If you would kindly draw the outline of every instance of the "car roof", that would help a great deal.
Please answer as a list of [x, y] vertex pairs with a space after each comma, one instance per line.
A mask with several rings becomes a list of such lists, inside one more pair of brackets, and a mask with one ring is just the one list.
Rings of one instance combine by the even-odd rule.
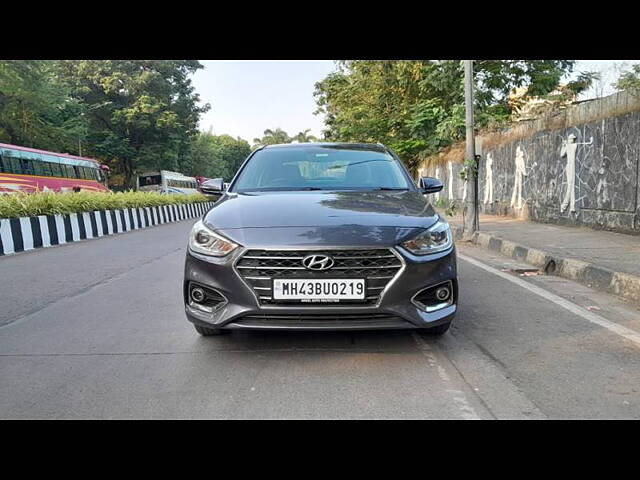
[[306, 142], [304, 143], [294, 143], [280, 144], [266, 145], [264, 149], [296, 148], [301, 149], [322, 147], [326, 147], [330, 148], [333, 147], [347, 149], [349, 148], [367, 150], [374, 150], [384, 152], [388, 151], [383, 144], [367, 143], [335, 142]]

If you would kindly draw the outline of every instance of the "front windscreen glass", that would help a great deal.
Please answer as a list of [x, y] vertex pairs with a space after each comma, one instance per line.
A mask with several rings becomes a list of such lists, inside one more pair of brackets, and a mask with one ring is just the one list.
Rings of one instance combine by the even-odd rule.
[[378, 189], [405, 190], [409, 188], [409, 183], [400, 166], [393, 157], [383, 150], [335, 146], [327, 147], [300, 147], [266, 148], [255, 153], [240, 174], [233, 188], [235, 192], [294, 190], [365, 190]]

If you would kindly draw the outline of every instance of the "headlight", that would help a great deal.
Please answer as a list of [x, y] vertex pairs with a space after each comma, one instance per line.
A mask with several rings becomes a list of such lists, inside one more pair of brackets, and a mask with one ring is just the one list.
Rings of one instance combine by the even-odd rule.
[[439, 221], [426, 231], [420, 234], [415, 238], [403, 243], [402, 246], [414, 254], [419, 255], [423, 255], [435, 253], [449, 249], [452, 245], [452, 236], [450, 228], [446, 222]]
[[198, 221], [192, 228], [189, 238], [189, 248], [193, 251], [204, 255], [215, 256], [224, 256], [228, 254], [238, 247], [238, 245], [224, 238], [207, 228], [202, 221]]

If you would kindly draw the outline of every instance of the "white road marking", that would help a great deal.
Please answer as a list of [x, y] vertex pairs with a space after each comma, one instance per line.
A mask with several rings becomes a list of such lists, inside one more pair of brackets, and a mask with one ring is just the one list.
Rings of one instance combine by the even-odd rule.
[[[431, 346], [427, 343], [417, 334], [413, 331], [412, 335], [420, 351], [427, 359], [430, 366], [436, 368], [439, 376], [446, 384], [450, 384], [451, 381], [449, 376], [443, 367], [438, 363], [436, 358], [432, 351]], [[468, 420], [479, 420], [481, 418], [469, 403], [462, 391], [448, 388], [446, 390], [453, 398], [453, 402], [457, 407], [463, 419]]]
[[582, 307], [561, 297], [523, 280], [517, 277], [512, 276], [470, 257], [457, 253], [459, 258], [473, 265], [498, 276], [532, 292], [558, 305], [583, 318], [633, 342], [640, 346], [640, 333], [628, 328], [610, 321], [592, 312], [586, 310]]

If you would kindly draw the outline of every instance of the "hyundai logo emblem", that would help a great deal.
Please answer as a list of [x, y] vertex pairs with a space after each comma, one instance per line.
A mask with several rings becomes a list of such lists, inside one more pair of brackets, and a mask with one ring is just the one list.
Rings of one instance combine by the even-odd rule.
[[305, 268], [312, 270], [318, 271], [330, 269], [334, 266], [334, 260], [330, 256], [324, 255], [309, 255], [302, 259], [302, 263]]

